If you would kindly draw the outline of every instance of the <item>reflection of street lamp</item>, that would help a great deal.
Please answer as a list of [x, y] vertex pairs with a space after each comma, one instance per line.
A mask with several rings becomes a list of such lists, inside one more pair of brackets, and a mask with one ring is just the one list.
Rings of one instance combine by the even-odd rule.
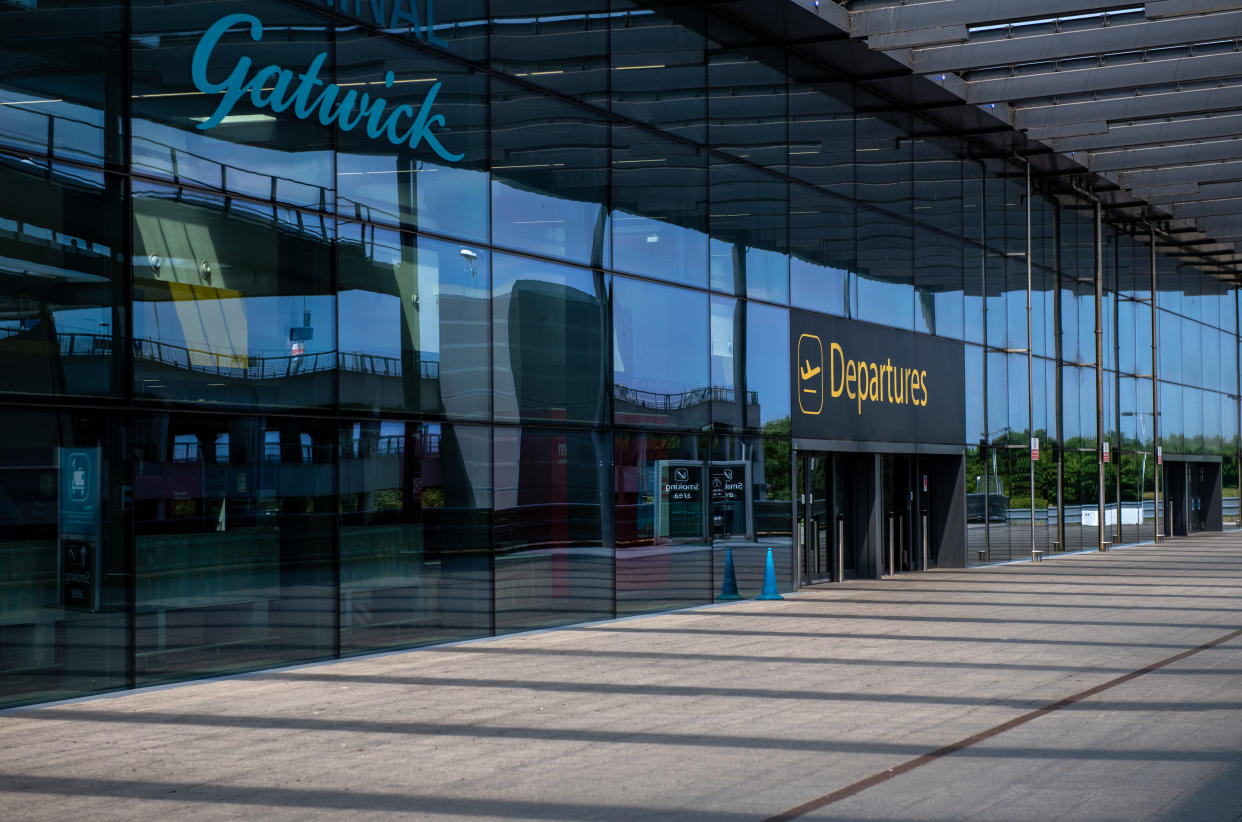
[[468, 263], [472, 279], [472, 283], [477, 281], [477, 275], [475, 265], [479, 255], [471, 249], [462, 247], [459, 253]]
[[[1145, 442], [1145, 426], [1144, 417], [1150, 415], [1155, 416], [1154, 412], [1136, 411], [1124, 411], [1119, 414], [1124, 417], [1137, 416], [1140, 429], [1140, 442]], [[1156, 485], [1153, 497], [1153, 514], [1158, 536], [1159, 528], [1159, 474], [1157, 470], [1154, 475]], [[1143, 511], [1143, 496], [1145, 488], [1145, 467], [1147, 454], [1144, 450], [1142, 457], [1139, 488], [1140, 506], [1140, 511]], [[1153, 443], [1154, 447], [1159, 448], [1158, 443]], [[1120, 519], [1120, 509], [1118, 515]]]

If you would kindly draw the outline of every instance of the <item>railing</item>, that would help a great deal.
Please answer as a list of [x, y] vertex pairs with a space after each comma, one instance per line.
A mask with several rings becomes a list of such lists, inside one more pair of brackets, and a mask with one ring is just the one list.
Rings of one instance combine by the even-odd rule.
[[[138, 360], [216, 376], [247, 380], [264, 380], [337, 370], [352, 373], [401, 378], [404, 370], [401, 358], [361, 352], [346, 352], [330, 351], [299, 355], [257, 356], [195, 348], [148, 339], [133, 340], [133, 355]], [[113, 353], [114, 337], [110, 335], [78, 332], [57, 333], [59, 355], [63, 357], [88, 357], [109, 356]], [[426, 380], [439, 379], [440, 364], [437, 360], [420, 360], [420, 378]], [[0, 340], [31, 331], [23, 328], [0, 327]]]
[[[660, 393], [641, 390], [621, 385], [614, 385], [614, 399], [641, 407], [657, 410], [668, 411], [680, 410], [713, 402], [732, 403], [737, 401], [738, 393], [735, 389], [720, 387], [706, 387], [675, 393]], [[746, 392], [746, 401], [748, 405], [758, 404], [758, 392]]]

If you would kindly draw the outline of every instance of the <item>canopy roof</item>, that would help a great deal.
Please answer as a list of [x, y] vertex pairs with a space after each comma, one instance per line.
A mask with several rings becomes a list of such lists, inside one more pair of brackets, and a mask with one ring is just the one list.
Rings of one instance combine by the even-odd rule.
[[[998, 154], [1028, 158], [1042, 173], [1065, 177], [1074, 188], [1093, 193], [1123, 218], [1154, 225], [1164, 237], [1161, 243], [1201, 259], [1234, 279], [1242, 272], [1242, 26], [1242, 0], [955, 0], [792, 0], [784, 38], [823, 57], [849, 43], [849, 56], [836, 60], [838, 68], [964, 135], [984, 138]], [[796, 37], [795, 28], [816, 17], [813, 36]]]

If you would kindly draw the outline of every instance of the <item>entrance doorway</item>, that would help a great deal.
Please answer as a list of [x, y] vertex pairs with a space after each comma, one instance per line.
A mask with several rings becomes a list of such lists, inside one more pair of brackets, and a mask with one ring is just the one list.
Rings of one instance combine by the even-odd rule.
[[797, 524], [802, 548], [802, 584], [879, 578], [887, 574], [925, 570], [932, 567], [962, 567], [965, 560], [965, 504], [961, 475], [964, 460], [956, 455], [881, 454], [846, 452], [800, 452], [798, 463], [800, 490]]
[[1216, 461], [1204, 461], [1200, 459], [1185, 458], [1181, 459], [1166, 459], [1164, 463], [1165, 532], [1171, 535], [1180, 536], [1202, 531], [1219, 531], [1223, 529], [1221, 502], [1221, 463]]
[[886, 573], [897, 573], [924, 570], [931, 566], [939, 548], [932, 517], [935, 510], [933, 471], [933, 458], [899, 454], [881, 455], [883, 506], [885, 514], [885, 536], [886, 553], [883, 559]]
[[859, 507], [858, 482], [863, 462], [861, 455], [829, 452], [809, 454], [800, 458], [804, 489], [806, 488], [799, 517], [803, 535], [803, 584], [809, 584], [854, 579], [858, 576], [860, 540], [859, 535]]

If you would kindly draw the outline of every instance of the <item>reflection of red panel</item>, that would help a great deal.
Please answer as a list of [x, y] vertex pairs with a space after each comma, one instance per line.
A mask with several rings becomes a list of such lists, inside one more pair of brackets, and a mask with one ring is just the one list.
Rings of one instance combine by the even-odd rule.
[[197, 462], [180, 464], [168, 464], [161, 466], [161, 473], [153, 475], [141, 475], [135, 478], [134, 493], [135, 499], [140, 501], [145, 500], [197, 499], [203, 496], [203, 465]]

